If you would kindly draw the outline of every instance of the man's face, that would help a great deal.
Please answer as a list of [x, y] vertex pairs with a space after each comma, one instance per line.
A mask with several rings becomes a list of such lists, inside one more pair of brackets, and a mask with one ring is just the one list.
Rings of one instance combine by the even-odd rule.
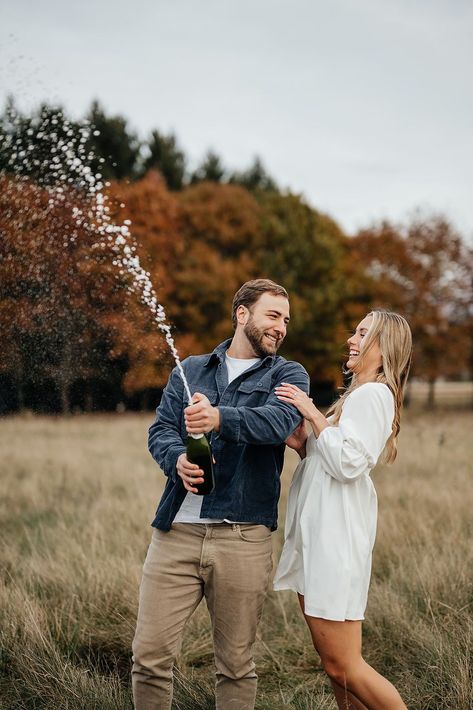
[[289, 317], [289, 301], [284, 297], [271, 294], [267, 292], [262, 294], [256, 303], [250, 309], [245, 309], [247, 317], [243, 330], [256, 356], [262, 358], [266, 356], [275, 354], [282, 343], [286, 334]]

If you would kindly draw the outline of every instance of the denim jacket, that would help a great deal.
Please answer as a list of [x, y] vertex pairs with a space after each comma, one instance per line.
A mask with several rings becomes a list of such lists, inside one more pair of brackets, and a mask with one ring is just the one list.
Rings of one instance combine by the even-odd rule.
[[[295, 407], [276, 398], [273, 388], [284, 381], [294, 384], [308, 393], [309, 377], [303, 366], [276, 355], [269, 355], [243, 373], [229, 384], [224, 354], [232, 341], [227, 340], [215, 348], [211, 354], [187, 357], [182, 363], [192, 393], [201, 392], [220, 410], [220, 431], [208, 434], [215, 459], [215, 489], [203, 498], [201, 517], [233, 520], [266, 525], [274, 530], [277, 526], [277, 509], [280, 492], [280, 476], [284, 460], [285, 440], [299, 424], [301, 417]], [[149, 451], [167, 477], [167, 482], [152, 525], [164, 531], [168, 530], [186, 495], [183, 483], [176, 470], [177, 459], [186, 449], [187, 436], [183, 411], [187, 404], [182, 381], [177, 368], [173, 369], [156, 412], [156, 418], [149, 431]]]

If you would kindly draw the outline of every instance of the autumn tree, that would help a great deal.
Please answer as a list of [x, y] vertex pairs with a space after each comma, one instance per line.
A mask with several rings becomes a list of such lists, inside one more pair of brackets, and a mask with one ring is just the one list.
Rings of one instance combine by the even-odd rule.
[[[117, 224], [126, 219], [131, 219], [131, 230], [141, 264], [149, 273], [160, 303], [165, 307], [170, 324], [174, 325], [176, 294], [176, 275], [182, 267], [181, 262], [184, 250], [184, 241], [179, 229], [180, 222], [179, 205], [175, 195], [169, 191], [162, 176], [151, 170], [143, 179], [131, 184], [114, 184], [111, 195], [116, 207], [112, 215]], [[125, 393], [129, 395], [138, 392], [143, 392], [143, 405], [148, 404], [147, 391], [164, 386], [173, 362], [164, 340], [151, 311], [141, 303], [137, 293], [130, 293], [122, 309], [108, 316], [106, 323], [112, 327], [113, 339], [112, 355], [126, 358], [127, 367], [122, 384]], [[182, 354], [186, 354], [185, 342], [188, 335], [184, 332], [178, 344]], [[124, 274], [125, 281], [129, 278]]]
[[179, 268], [175, 275], [175, 294], [170, 311], [173, 315], [173, 321], [180, 331], [188, 333], [191, 337], [188, 343], [189, 352], [200, 353], [213, 349], [218, 342], [232, 336], [231, 315], [231, 304], [234, 293], [242, 283], [258, 274], [254, 256], [254, 251], [260, 223], [260, 208], [254, 198], [245, 190], [238, 186], [205, 182], [186, 188], [179, 196], [181, 216], [181, 229], [184, 245]]
[[[97, 235], [91, 230], [77, 224], [67, 198], [52, 205], [50, 192], [28, 181], [2, 177], [0, 193], [0, 229], [2, 236], [0, 247], [0, 314], [2, 331], [6, 336], [7, 347], [3, 349], [0, 358], [0, 369], [16, 382], [19, 407], [24, 403], [24, 387], [32, 384], [47, 392], [51, 406], [58, 406], [64, 413], [70, 410], [71, 390], [73, 383], [99, 377], [105, 379], [110, 376], [111, 362], [107, 359], [110, 346], [109, 335], [102, 319], [105, 310], [113, 307], [114, 301], [121, 300], [124, 290], [119, 285], [109, 254], [97, 244]], [[76, 205], [88, 206], [84, 196], [72, 190], [70, 196]]]
[[352, 242], [353, 250], [365, 265], [366, 272], [372, 282], [373, 291], [373, 305], [398, 311], [407, 317], [413, 331], [415, 356], [413, 373], [429, 382], [428, 406], [434, 406], [435, 381], [440, 377], [459, 376], [467, 369], [468, 338], [466, 326], [470, 294], [468, 260], [465, 246], [459, 234], [445, 218], [438, 216], [424, 218], [417, 214], [407, 225], [396, 226], [386, 222], [370, 229], [362, 230]]
[[[181, 358], [212, 350], [219, 341], [232, 336], [230, 311], [233, 295], [242, 282], [257, 274], [251, 255], [260, 223], [260, 208], [248, 192], [239, 187], [206, 182], [189, 187], [180, 193], [171, 193], [159, 173], [150, 172], [144, 179], [130, 185], [118, 184], [113, 186], [114, 199], [125, 206], [112, 216], [117, 222], [129, 217], [141, 262], [149, 272], [160, 302], [165, 308]], [[109, 323], [113, 328], [114, 338], [113, 355], [127, 358], [127, 371], [122, 384], [128, 394], [142, 392], [144, 403], [151, 404], [148, 396], [155, 388], [164, 386], [173, 364], [163, 338], [152, 316], [135, 298], [134, 304], [129, 301], [123, 313], [115, 313]]]

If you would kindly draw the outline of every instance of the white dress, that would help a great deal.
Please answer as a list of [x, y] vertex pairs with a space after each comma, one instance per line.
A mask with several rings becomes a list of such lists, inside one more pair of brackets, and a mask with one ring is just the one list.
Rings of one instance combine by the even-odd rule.
[[304, 595], [305, 611], [307, 615], [336, 621], [364, 619], [371, 571], [371, 560], [377, 525], [377, 496], [370, 475], [391, 433], [394, 414], [394, 398], [389, 388], [381, 383], [367, 383], [358, 387], [346, 398], [338, 425], [325, 428], [317, 439], [312, 433], [307, 440], [307, 456], [298, 464], [290, 488], [286, 514], [285, 541], [274, 582], [275, 590], [290, 589]]

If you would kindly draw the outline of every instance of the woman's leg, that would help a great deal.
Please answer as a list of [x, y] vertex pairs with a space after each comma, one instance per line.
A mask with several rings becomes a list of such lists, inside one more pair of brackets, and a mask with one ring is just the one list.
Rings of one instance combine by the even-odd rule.
[[406, 706], [394, 686], [364, 661], [361, 654], [361, 621], [346, 621], [342, 622], [332, 621], [304, 615], [309, 627], [314, 645], [321, 658], [325, 671], [333, 682], [342, 689], [342, 695], [335, 693], [340, 708], [346, 710], [347, 704], [344, 696], [347, 692], [347, 698], [355, 708], [360, 707], [353, 704], [354, 700], [360, 702], [369, 710], [406, 710]]
[[[366, 706], [355, 698], [349, 691], [336, 683], [335, 681], [331, 680], [332, 687], [337, 703], [339, 709], [344, 710], [367, 710]], [[298, 597], [302, 612], [305, 617], [304, 601], [304, 597], [298, 593]], [[313, 640], [315, 650], [319, 653], [316, 645], [314, 639]]]
[[337, 702], [338, 710], [367, 710], [367, 707], [362, 702], [357, 700], [350, 692], [336, 683], [332, 679], [331, 681], [332, 689]]

